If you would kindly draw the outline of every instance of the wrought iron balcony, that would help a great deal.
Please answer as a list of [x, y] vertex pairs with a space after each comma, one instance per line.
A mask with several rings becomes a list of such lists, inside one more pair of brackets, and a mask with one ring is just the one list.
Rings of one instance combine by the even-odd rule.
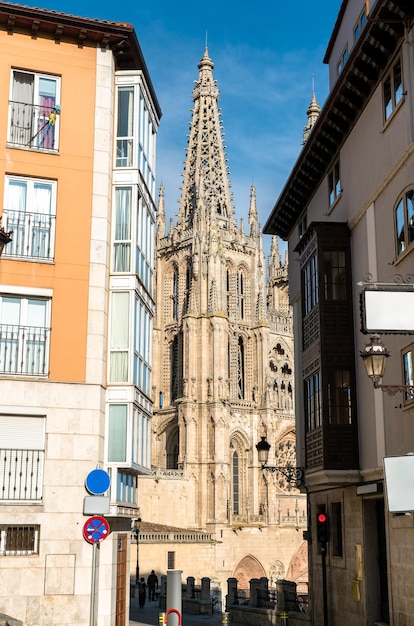
[[44, 460], [44, 450], [39, 450], [0, 449], [0, 501], [36, 501], [41, 500], [42, 496], [43, 470]]
[[48, 346], [49, 328], [26, 326], [18, 326], [6, 324], [0, 324], [0, 374], [9, 374], [35, 376], [47, 376], [48, 372], [47, 362], [48, 358]]
[[9, 117], [8, 144], [28, 149], [40, 149], [50, 151], [57, 151], [58, 145], [58, 119], [49, 106], [30, 104], [12, 101], [9, 101]]
[[34, 213], [5, 209], [3, 213], [3, 219], [5, 226], [5, 230], [14, 232], [12, 240], [4, 250], [3, 257], [24, 258], [29, 258], [43, 260], [52, 261], [54, 257], [54, 247], [55, 225], [56, 217], [53, 215]]

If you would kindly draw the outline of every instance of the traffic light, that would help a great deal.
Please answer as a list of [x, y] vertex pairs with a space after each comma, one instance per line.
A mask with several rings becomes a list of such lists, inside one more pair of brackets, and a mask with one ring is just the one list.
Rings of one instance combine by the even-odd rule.
[[317, 515], [317, 538], [318, 542], [322, 544], [326, 544], [329, 540], [328, 517], [325, 512], [319, 512]]

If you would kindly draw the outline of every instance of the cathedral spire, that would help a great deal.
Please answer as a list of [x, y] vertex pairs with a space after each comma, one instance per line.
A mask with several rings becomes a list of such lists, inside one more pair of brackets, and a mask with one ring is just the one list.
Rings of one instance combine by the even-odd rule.
[[256, 234], [258, 218], [256, 202], [256, 190], [254, 185], [252, 185], [250, 191], [250, 202], [248, 218], [249, 219], [250, 235]]
[[158, 237], [164, 237], [165, 231], [166, 220], [165, 207], [165, 189], [162, 183], [159, 188], [159, 193], [158, 210], [157, 215]]
[[203, 56], [198, 65], [199, 77], [195, 84], [193, 91], [194, 108], [191, 122], [180, 205], [178, 223], [179, 228], [191, 228], [195, 222], [204, 221], [208, 224], [219, 223], [221, 227], [228, 227], [228, 223], [232, 218], [232, 201], [227, 167], [220, 112], [218, 105], [219, 93], [216, 81], [213, 77], [214, 62], [210, 59], [206, 45]]
[[319, 115], [320, 111], [320, 107], [317, 102], [315, 93], [314, 88], [314, 80], [312, 76], [312, 94], [311, 101], [307, 110], [308, 124], [304, 127], [303, 140], [303, 144], [305, 144], [312, 129]]

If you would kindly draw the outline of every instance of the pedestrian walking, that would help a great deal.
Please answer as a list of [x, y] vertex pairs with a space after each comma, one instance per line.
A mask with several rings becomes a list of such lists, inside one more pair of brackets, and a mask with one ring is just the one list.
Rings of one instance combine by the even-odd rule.
[[158, 578], [154, 570], [152, 570], [150, 575], [149, 575], [147, 580], [148, 588], [148, 597], [150, 601], [155, 599], [155, 592], [156, 588], [158, 585]]
[[144, 608], [146, 597], [146, 589], [147, 585], [146, 585], [144, 577], [141, 577], [138, 588], [139, 606], [140, 608]]

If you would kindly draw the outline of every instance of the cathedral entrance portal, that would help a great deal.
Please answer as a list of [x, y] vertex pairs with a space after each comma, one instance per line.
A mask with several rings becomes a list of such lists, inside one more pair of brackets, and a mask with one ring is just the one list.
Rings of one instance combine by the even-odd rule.
[[238, 589], [249, 590], [249, 581], [253, 578], [258, 578], [265, 577], [266, 573], [263, 567], [257, 559], [251, 555], [248, 555], [243, 558], [236, 567], [234, 571], [233, 577], [237, 579], [238, 583]]

